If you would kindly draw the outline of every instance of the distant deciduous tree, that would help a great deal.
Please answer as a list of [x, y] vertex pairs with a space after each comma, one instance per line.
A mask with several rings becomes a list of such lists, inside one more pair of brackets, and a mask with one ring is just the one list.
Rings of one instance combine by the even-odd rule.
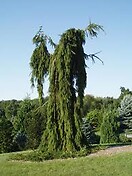
[[14, 128], [14, 142], [17, 143], [20, 150], [24, 149], [26, 145], [27, 140], [27, 136], [26, 131], [27, 125], [26, 120], [27, 122], [28, 115], [33, 108], [32, 103], [30, 99], [25, 99], [20, 103], [19, 107], [16, 118], [15, 118], [13, 122]]
[[132, 95], [132, 91], [127, 88], [123, 87], [120, 87], [121, 93], [119, 97], [119, 100], [122, 100], [124, 97], [125, 96], [129, 94], [130, 95]]
[[0, 111], [0, 153], [10, 152], [12, 151], [12, 147], [13, 135], [12, 137], [13, 126], [11, 122], [6, 118], [4, 113], [1, 109]]

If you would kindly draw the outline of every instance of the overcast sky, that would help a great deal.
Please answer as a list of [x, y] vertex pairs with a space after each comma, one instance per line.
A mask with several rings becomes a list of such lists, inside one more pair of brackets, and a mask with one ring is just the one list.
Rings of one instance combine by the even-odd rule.
[[[106, 34], [100, 33], [97, 38], [93, 39], [88, 38], [85, 47], [85, 52], [88, 53], [102, 52], [98, 55], [104, 62], [103, 66], [98, 60], [94, 65], [89, 61], [86, 62], [89, 67], [87, 70], [87, 87], [84, 93], [103, 97], [108, 96], [118, 97], [120, 93], [120, 87], [123, 86], [132, 90], [132, 38], [132, 1], [130, 0], [89, 0], [37, 0], [1, 0], [0, 3], [0, 100], [19, 99], [24, 99], [28, 93], [32, 99], [33, 98], [38, 97], [36, 89], [32, 92], [30, 85], [30, 73], [31, 71], [29, 65], [30, 60], [34, 47], [31, 40], [38, 30], [39, 26], [43, 26], [43, 30], [47, 35], [51, 36], [56, 43], [59, 41], [59, 35], [69, 28], [74, 27], [84, 29], [88, 24], [90, 20], [95, 23], [99, 24], [103, 26]], [[49, 84], [46, 83], [44, 93], [48, 93], [47, 85]]]

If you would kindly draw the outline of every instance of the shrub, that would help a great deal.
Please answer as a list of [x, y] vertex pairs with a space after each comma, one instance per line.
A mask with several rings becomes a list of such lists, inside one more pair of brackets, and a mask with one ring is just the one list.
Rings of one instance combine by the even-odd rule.
[[43, 152], [39, 150], [27, 152], [25, 153], [19, 153], [11, 155], [10, 154], [10, 159], [13, 160], [21, 160], [28, 161], [41, 162], [45, 160], [60, 159], [73, 158], [77, 157], [86, 156], [89, 152], [89, 150], [88, 150], [85, 148], [80, 151], [69, 152], [59, 151], [55, 152], [57, 151], [51, 153], [49, 152]]
[[118, 126], [116, 112], [113, 110], [109, 110], [109, 111], [104, 113], [103, 121], [101, 125], [100, 134], [100, 143], [115, 143], [119, 141], [118, 131], [119, 127]]

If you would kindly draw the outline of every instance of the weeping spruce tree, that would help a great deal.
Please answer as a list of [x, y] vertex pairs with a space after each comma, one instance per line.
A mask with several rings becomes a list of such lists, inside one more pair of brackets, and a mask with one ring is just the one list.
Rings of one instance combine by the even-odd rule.
[[[50, 84], [49, 88], [48, 111], [48, 119], [46, 129], [43, 134], [41, 142], [39, 149], [42, 151], [46, 151], [51, 153], [57, 151], [72, 152], [76, 151], [80, 151], [86, 144], [81, 128], [82, 122], [82, 112], [83, 104], [84, 90], [86, 86], [86, 71], [85, 69], [86, 65], [85, 60], [90, 57], [94, 60], [94, 58], [99, 58], [93, 54], [87, 55], [84, 51], [83, 47], [86, 41], [86, 37], [90, 36], [93, 37], [97, 37], [98, 31], [103, 30], [102, 26], [92, 23], [90, 23], [88, 27], [84, 30], [72, 28], [68, 30], [62, 34], [58, 45], [54, 45], [55, 47], [54, 53], [51, 55], [48, 51], [46, 46], [46, 42], [49, 41], [52, 45], [54, 44], [50, 38], [42, 34], [41, 31], [34, 37], [36, 38], [40, 38], [39, 45], [36, 45], [36, 48], [31, 58], [32, 78], [31, 80], [35, 80], [39, 89], [39, 85], [42, 90], [43, 80], [43, 76], [45, 76], [45, 73], [49, 75], [49, 80]], [[40, 100], [42, 100], [42, 91], [38, 90]]]

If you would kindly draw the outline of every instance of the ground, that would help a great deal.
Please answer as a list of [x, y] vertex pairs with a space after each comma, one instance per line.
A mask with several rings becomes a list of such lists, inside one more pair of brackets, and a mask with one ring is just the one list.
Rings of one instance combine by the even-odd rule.
[[125, 146], [111, 147], [104, 150], [101, 150], [95, 153], [89, 155], [89, 157], [96, 156], [100, 156], [105, 155], [109, 156], [115, 154], [125, 152], [132, 152], [132, 145], [127, 145], [129, 146]]

